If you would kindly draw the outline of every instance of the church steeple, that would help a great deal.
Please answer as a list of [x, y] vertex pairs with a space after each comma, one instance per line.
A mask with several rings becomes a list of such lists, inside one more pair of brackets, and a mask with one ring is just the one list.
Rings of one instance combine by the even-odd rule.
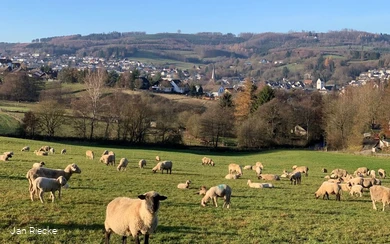
[[215, 67], [213, 63], [213, 65], [211, 77], [211, 81], [215, 81]]

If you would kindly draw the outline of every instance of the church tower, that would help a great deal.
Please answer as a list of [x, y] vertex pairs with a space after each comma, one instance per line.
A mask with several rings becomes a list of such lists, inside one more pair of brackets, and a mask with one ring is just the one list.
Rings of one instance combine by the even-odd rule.
[[215, 67], [213, 63], [213, 65], [211, 77], [211, 81], [214, 81], [215, 83]]

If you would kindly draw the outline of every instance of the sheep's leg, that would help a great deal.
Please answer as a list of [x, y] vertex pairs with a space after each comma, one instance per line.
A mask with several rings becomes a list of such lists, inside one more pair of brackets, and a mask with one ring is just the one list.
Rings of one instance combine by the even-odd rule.
[[59, 191], [58, 195], [58, 199], [61, 199], [61, 188], [59, 188], [58, 193]]
[[138, 244], [140, 244], [140, 241], [138, 233], [134, 238], [135, 239], [135, 243]]
[[215, 207], [218, 207], [217, 201], [217, 197], [213, 197], [213, 201], [215, 205]]
[[122, 236], [122, 244], [126, 244], [127, 242], [127, 236]]
[[149, 234], [147, 233], [146, 232], [144, 240], [144, 244], [149, 244]]
[[34, 201], [35, 190], [31, 190], [30, 193], [31, 202], [32, 201]]
[[109, 241], [111, 233], [111, 229], [106, 230], [106, 228], [104, 233], [105, 235], [105, 244], [109, 244]]
[[41, 190], [39, 190], [39, 199], [40, 199], [43, 204], [44, 202], [43, 197], [43, 193], [45, 193]]
[[51, 191], [52, 202], [54, 203], [55, 201], [55, 191]]
[[373, 208], [375, 210], [377, 210], [376, 203], [375, 205], [375, 200], [372, 200]]

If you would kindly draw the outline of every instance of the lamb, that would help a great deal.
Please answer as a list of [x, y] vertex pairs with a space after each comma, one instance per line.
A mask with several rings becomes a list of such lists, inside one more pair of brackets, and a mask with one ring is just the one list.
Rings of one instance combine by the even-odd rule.
[[242, 168], [245, 170], [252, 170], [252, 165], [247, 165]]
[[61, 187], [66, 187], [67, 181], [64, 176], [60, 176], [56, 179], [43, 177], [39, 177], [34, 180], [33, 182], [32, 189], [30, 192], [30, 197], [33, 202], [34, 200], [34, 196], [37, 192], [40, 200], [43, 204], [44, 202], [43, 197], [43, 193], [46, 192], [51, 192], [52, 202], [56, 201], [55, 200], [55, 191], [59, 191], [58, 197], [60, 200], [61, 196]]
[[243, 175], [242, 167], [240, 165], [232, 163], [233, 164], [229, 164], [228, 169], [230, 174], [235, 173], [237, 173]]
[[229, 185], [223, 184], [222, 184], [212, 187], [208, 190], [207, 191], [204, 197], [202, 198], [201, 203], [202, 206], [205, 207], [207, 202], [211, 198], [216, 208], [217, 207], [218, 207], [217, 201], [217, 197], [222, 197], [224, 198], [224, 202], [223, 207], [230, 208], [230, 201], [232, 190]]
[[139, 164], [139, 168], [144, 168], [146, 165], [146, 160], [144, 159], [142, 159], [140, 160], [138, 166]]
[[114, 199], [107, 205], [106, 212], [106, 218], [104, 223], [105, 229], [105, 243], [109, 243], [111, 233], [113, 232], [122, 236], [122, 242], [126, 244], [127, 236], [132, 235], [136, 242], [140, 244], [139, 235], [145, 235], [144, 239], [144, 243], [149, 243], [149, 235], [155, 232], [158, 224], [158, 213], [160, 202], [168, 198], [154, 191], [151, 191], [137, 197], [139, 199], [135, 199], [124, 197], [119, 197]]
[[342, 169], [335, 169], [331, 171], [331, 176], [333, 175], [337, 178], [339, 178], [347, 176], [348, 172], [346, 170]]
[[34, 153], [38, 156], [48, 156], [48, 152], [44, 151], [39, 151], [41, 150], [36, 151], [35, 149]]
[[29, 191], [33, 190], [32, 189], [33, 182], [36, 178], [41, 177], [53, 178], [55, 179], [59, 177], [60, 176], [64, 176], [68, 182], [73, 173], [81, 173], [81, 169], [75, 164], [69, 164], [64, 170], [58, 169], [51, 169], [42, 167], [34, 168], [31, 169], [27, 172], [26, 177], [28, 179], [29, 183]]
[[170, 161], [161, 161], [163, 162], [159, 162], [152, 170], [154, 174], [157, 171], [161, 171], [162, 174], [164, 170], [166, 170], [168, 175], [168, 170], [171, 175], [172, 167], [172, 162]]
[[188, 180], [184, 183], [179, 183], [177, 186], [177, 188], [181, 189], [185, 189], [189, 188], [189, 186], [191, 182], [192, 181]]
[[370, 189], [370, 194], [374, 210], [377, 210], [376, 203], [378, 201], [383, 203], [383, 206], [382, 211], [386, 210], [385, 209], [385, 205], [387, 204], [388, 206], [390, 203], [390, 188], [382, 186], [376, 185], [377, 186], [372, 186]]
[[299, 167], [295, 165], [291, 168], [295, 171], [298, 171], [304, 174], [306, 175], [304, 176], [308, 176], [308, 174], [309, 168], [306, 166], [299, 166]]
[[355, 176], [367, 176], [369, 173], [369, 169], [366, 167], [359, 167], [354, 173]]
[[156, 156], [155, 158], [157, 162], [160, 162], [161, 160], [160, 156]]
[[380, 178], [386, 178], [386, 173], [384, 169], [378, 169], [378, 174]]
[[301, 172], [299, 171], [293, 171], [293, 172], [288, 175], [290, 176], [288, 176], [291, 182], [291, 184], [298, 185], [296, 184], [301, 184]]
[[52, 147], [50, 147], [49, 151], [52, 155], [53, 154], [55, 153], [55, 149]]
[[323, 199], [325, 199], [325, 196], [329, 201], [329, 194], [335, 194], [336, 196], [336, 201], [340, 201], [340, 198], [341, 188], [339, 184], [330, 182], [323, 182], [319, 189], [315, 192], [315, 196], [317, 199], [321, 196], [323, 196]]
[[121, 158], [121, 159], [117, 167], [118, 172], [119, 171], [121, 170], [125, 171], [128, 164], [128, 159], [124, 158]]
[[328, 172], [326, 168], [322, 168], [322, 171], [323, 173], [327, 173]]
[[202, 160], [202, 165], [208, 165], [215, 166], [215, 164], [213, 160], [211, 158], [203, 157]]
[[42, 161], [38, 163], [34, 163], [32, 167], [35, 168], [44, 167], [45, 163]]
[[262, 170], [261, 166], [254, 166], [255, 168], [256, 175], [257, 177], [262, 174]]
[[93, 161], [94, 157], [94, 152], [91, 150], [87, 150], [86, 153], [86, 158], [88, 159], [92, 159]]
[[197, 193], [197, 194], [201, 195], [205, 195], [207, 191], [208, 190], [206, 186], [202, 185]]
[[252, 184], [251, 180], [248, 180], [247, 183], [248, 186], [252, 188], [272, 188], [274, 187], [273, 184], [269, 183], [257, 183], [253, 182]]
[[13, 151], [7, 151], [9, 152], [4, 152], [3, 155], [5, 155], [9, 158], [12, 158], [13, 154], [14, 155]]
[[30, 149], [30, 147], [28, 146], [26, 146], [22, 148], [21, 151], [23, 152], [27, 151], [27, 153]]
[[101, 162], [107, 165], [108, 166], [109, 164], [114, 165], [115, 165], [115, 157], [114, 155], [110, 155], [109, 154], [105, 155], [101, 156], [101, 157], [99, 161], [100, 162]]
[[276, 180], [276, 181], [280, 180], [280, 177], [278, 175], [274, 174], [260, 174], [258, 177], [258, 179], [261, 179], [269, 181]]
[[360, 196], [361, 197], [362, 197], [363, 189], [364, 188], [360, 185], [355, 185], [351, 187], [350, 191], [350, 195], [353, 196], [355, 195], [353, 194], [359, 194]]
[[61, 152], [61, 154], [66, 154], [67, 153], [66, 149], [62, 149]]
[[238, 174], [234, 173], [236, 174], [227, 174], [225, 177], [225, 179], [237, 179], [242, 175]]

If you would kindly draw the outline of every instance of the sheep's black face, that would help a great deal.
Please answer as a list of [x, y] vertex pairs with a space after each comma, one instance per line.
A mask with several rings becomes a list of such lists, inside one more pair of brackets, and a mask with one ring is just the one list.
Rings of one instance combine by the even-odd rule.
[[138, 198], [146, 201], [146, 203], [148, 210], [152, 213], [154, 213], [158, 211], [160, 203], [160, 201], [167, 199], [167, 197], [166, 196], [162, 196], [155, 192], [148, 192], [150, 193], [146, 193], [143, 195], [139, 195]]

